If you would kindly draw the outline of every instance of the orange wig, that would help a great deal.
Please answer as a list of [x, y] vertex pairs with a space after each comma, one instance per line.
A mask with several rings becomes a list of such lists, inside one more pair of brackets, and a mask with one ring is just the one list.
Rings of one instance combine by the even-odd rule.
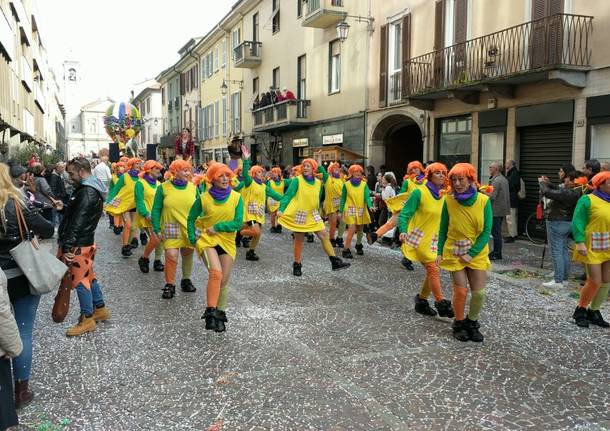
[[212, 183], [216, 180], [223, 175], [228, 175], [229, 179], [234, 178], [235, 174], [228, 166], [223, 163], [218, 162], [211, 165], [208, 169], [206, 174], [207, 182]]
[[317, 172], [318, 168], [318, 163], [316, 160], [309, 158], [302, 160], [301, 166], [306, 163], [309, 163], [312, 167], [312, 173], [314, 176]]
[[276, 166], [271, 169], [271, 174], [279, 178], [280, 180], [282, 177], [282, 172], [281, 168]]
[[255, 176], [259, 173], [265, 173], [264, 168], [259, 165], [255, 165], [250, 168], [249, 173], [252, 178], [257, 177]]
[[591, 188], [593, 189], [597, 189], [602, 185], [608, 181], [610, 181], [610, 171], [602, 171], [594, 176], [591, 180]]
[[132, 158], [127, 161], [127, 169], [130, 170], [135, 169], [137, 165], [141, 164], [142, 162], [142, 160], [138, 158]]
[[169, 169], [169, 171], [173, 174], [174, 174], [181, 170], [191, 170], [191, 165], [189, 162], [182, 160], [175, 160], [170, 164]]

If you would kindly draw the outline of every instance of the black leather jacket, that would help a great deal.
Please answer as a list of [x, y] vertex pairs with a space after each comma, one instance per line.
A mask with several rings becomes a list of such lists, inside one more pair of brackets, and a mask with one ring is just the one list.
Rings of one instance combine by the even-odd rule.
[[552, 200], [546, 208], [546, 215], [549, 221], [571, 221], [577, 203], [582, 194], [582, 190], [580, 187], [574, 188], [564, 188], [564, 187], [553, 189], [544, 183], [540, 183], [540, 190], [543, 196]]
[[58, 231], [58, 242], [63, 252], [70, 252], [72, 248], [80, 246], [90, 246], [94, 244], [94, 236], [97, 225], [103, 211], [104, 199], [99, 190], [87, 185], [81, 185], [74, 189], [67, 206], [63, 213], [63, 218]]

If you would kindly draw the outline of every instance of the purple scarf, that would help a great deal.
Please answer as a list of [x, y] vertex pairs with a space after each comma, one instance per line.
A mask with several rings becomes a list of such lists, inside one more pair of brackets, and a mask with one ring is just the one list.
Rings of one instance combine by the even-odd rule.
[[219, 188], [215, 186], [212, 186], [209, 190], [210, 195], [212, 196], [214, 200], [219, 201], [224, 201], [230, 194], [232, 190], [231, 187], [223, 188]]
[[440, 193], [442, 189], [442, 188], [436, 185], [431, 181], [426, 182], [426, 186], [430, 191], [434, 197], [434, 198], [438, 200], [440, 197]]
[[610, 203], [610, 194], [605, 193], [598, 189], [597, 189], [591, 193], [603, 200]]
[[341, 178], [341, 172], [339, 171], [333, 171], [331, 175], [332, 175], [332, 177], [337, 179]]
[[242, 182], [243, 180], [243, 176], [239, 175], [237, 175], [237, 178], [239, 182]]
[[454, 198], [460, 202], [463, 202], [473, 197], [477, 192], [477, 191], [473, 186], [469, 186], [471, 187], [466, 191], [462, 193], [454, 192], [453, 194]]
[[151, 185], [156, 185], [156, 178], [153, 178], [147, 174], [146, 174], [142, 177]]
[[134, 179], [138, 178], [139, 175], [139, 171], [134, 169], [128, 171], [129, 175]]
[[304, 179], [309, 182], [312, 182], [314, 180], [314, 176], [312, 175], [307, 175], [303, 174]]
[[172, 180], [172, 184], [179, 187], [183, 187], [187, 185], [188, 181], [186, 180], [182, 180], [175, 178]]
[[422, 174], [419, 175], [415, 178], [416, 182], [420, 183], [424, 180], [425, 176], [426, 175], [422, 173]]
[[362, 178], [358, 178], [358, 179], [352, 177], [350, 180], [351, 184], [355, 187], [357, 187], [361, 184], [362, 180]]
[[251, 178], [253, 179], [253, 181], [260, 185], [263, 183], [263, 180], [260, 179], [256, 177]]

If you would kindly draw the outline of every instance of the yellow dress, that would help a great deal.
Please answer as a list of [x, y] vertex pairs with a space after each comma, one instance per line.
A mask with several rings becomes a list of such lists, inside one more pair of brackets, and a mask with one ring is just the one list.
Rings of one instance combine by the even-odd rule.
[[[268, 183], [271, 189], [280, 195], [284, 194], [285, 183], [283, 179], [278, 183], [271, 179]], [[270, 197], [267, 199], [267, 203], [269, 212], [274, 212], [278, 210], [280, 206], [280, 202], [276, 201]]]
[[106, 209], [107, 212], [112, 215], [120, 215], [129, 211], [135, 207], [135, 201], [134, 192], [135, 182], [128, 173], [124, 173], [122, 176], [124, 183], [122, 187], [111, 201], [107, 204]]
[[292, 181], [298, 181], [298, 188], [295, 196], [291, 199], [282, 215], [279, 218], [279, 223], [284, 227], [294, 232], [317, 232], [325, 229], [324, 223], [319, 212], [319, 205], [321, 186], [321, 181], [315, 177], [313, 183], [307, 182], [301, 174], [297, 177], [293, 177]]
[[251, 221], [259, 223], [262, 225], [265, 223], [265, 212], [266, 190], [266, 183], [259, 184], [253, 180], [249, 186], [244, 186], [241, 191], [241, 195], [243, 199], [244, 209], [244, 215], [243, 219], [245, 223]]
[[445, 195], [439, 199], [435, 199], [430, 191], [422, 191], [418, 208], [409, 222], [407, 230], [407, 239], [402, 245], [401, 249], [405, 257], [413, 261], [425, 263], [434, 262], [437, 258], [440, 222]]
[[592, 193], [586, 196], [590, 199], [589, 219], [585, 229], [585, 243], [587, 247], [587, 256], [581, 256], [575, 247], [573, 254], [573, 260], [579, 262], [586, 264], [600, 264], [610, 260], [610, 204]]
[[163, 207], [161, 213], [161, 235], [164, 241], [164, 249], [189, 248], [193, 248], [188, 239], [187, 228], [187, 218], [191, 207], [197, 196], [196, 186], [189, 181], [184, 189], [179, 189], [174, 186], [171, 181], [166, 181], [161, 186], [163, 194]]
[[324, 185], [325, 194], [325, 198], [323, 206], [324, 214], [329, 215], [340, 211], [340, 205], [342, 189], [345, 182], [342, 178], [336, 178], [329, 174], [329, 175]]
[[204, 215], [197, 219], [197, 226], [202, 232], [197, 232], [198, 238], [196, 245], [198, 253], [201, 254], [204, 249], [220, 246], [224, 250], [234, 259], [236, 258], [236, 247], [235, 242], [236, 232], [218, 232], [213, 235], [206, 234], [207, 229], [214, 226], [219, 223], [232, 221], [235, 217], [235, 210], [242, 198], [238, 192], [232, 190], [226, 201], [217, 203], [209, 193], [203, 193], [200, 197]]
[[367, 205], [365, 201], [365, 190], [367, 187], [366, 181], [361, 181], [359, 185], [355, 186], [348, 180], [344, 185], [346, 192], [346, 199], [343, 211], [343, 220], [348, 225], [361, 225], [370, 224], [371, 222], [370, 216]]
[[[151, 213], [155, 195], [157, 187], [159, 187], [160, 183], [159, 181], [156, 182], [156, 186], [154, 187], [144, 179], [140, 179], [138, 182], [142, 185], [144, 193], [144, 204], [149, 214]], [[152, 223], [147, 218], [143, 217], [136, 211], [136, 226], [139, 228], [152, 228]]]
[[461, 204], [452, 196], [447, 196], [445, 202], [450, 219], [447, 234], [447, 239], [444, 245], [441, 264], [441, 268], [450, 271], [459, 271], [467, 267], [477, 270], [488, 270], [492, 267], [488, 256], [489, 252], [488, 243], [483, 247], [482, 251], [467, 264], [459, 260], [460, 256], [466, 255], [481, 233], [484, 228], [484, 216], [485, 210], [489, 197], [481, 193], [477, 193], [477, 199], [472, 206], [466, 206]]
[[414, 181], [409, 179], [407, 183], [407, 187], [406, 191], [404, 191], [391, 198], [386, 200], [385, 202], [389, 210], [393, 215], [400, 212], [404, 206], [410, 195], [416, 188], [422, 191], [426, 190], [425, 184], [428, 182], [424, 179], [421, 183], [417, 183]]

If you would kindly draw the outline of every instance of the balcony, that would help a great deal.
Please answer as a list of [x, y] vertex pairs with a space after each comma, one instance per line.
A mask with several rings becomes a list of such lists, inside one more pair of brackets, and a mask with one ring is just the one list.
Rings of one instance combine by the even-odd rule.
[[27, 91], [31, 93], [34, 87], [33, 84], [33, 72], [31, 67], [29, 63], [26, 58], [22, 56], [21, 59], [21, 79], [23, 84]]
[[262, 60], [261, 56], [262, 46], [262, 42], [248, 41], [241, 42], [241, 44], [234, 48], [234, 62], [236, 68], [254, 68], [260, 65]]
[[309, 113], [310, 100], [289, 100], [258, 109], [252, 111], [254, 124], [253, 131], [257, 132], [274, 131], [282, 131], [306, 127], [310, 124]]
[[[454, 97], [467, 103], [478, 103], [480, 91], [489, 91], [503, 97], [514, 97], [514, 85], [555, 80], [572, 87], [581, 88], [585, 86], [585, 76], [591, 65], [592, 16], [557, 14], [512, 27], [420, 56], [405, 61], [402, 96], [410, 101], [431, 101], [442, 98]], [[423, 103], [421, 108], [432, 109], [429, 104]]]
[[331, 27], [342, 21], [348, 15], [344, 7], [344, 0], [308, 0], [306, 3], [306, 13], [302, 23], [302, 27], [320, 28], [322, 29]]

